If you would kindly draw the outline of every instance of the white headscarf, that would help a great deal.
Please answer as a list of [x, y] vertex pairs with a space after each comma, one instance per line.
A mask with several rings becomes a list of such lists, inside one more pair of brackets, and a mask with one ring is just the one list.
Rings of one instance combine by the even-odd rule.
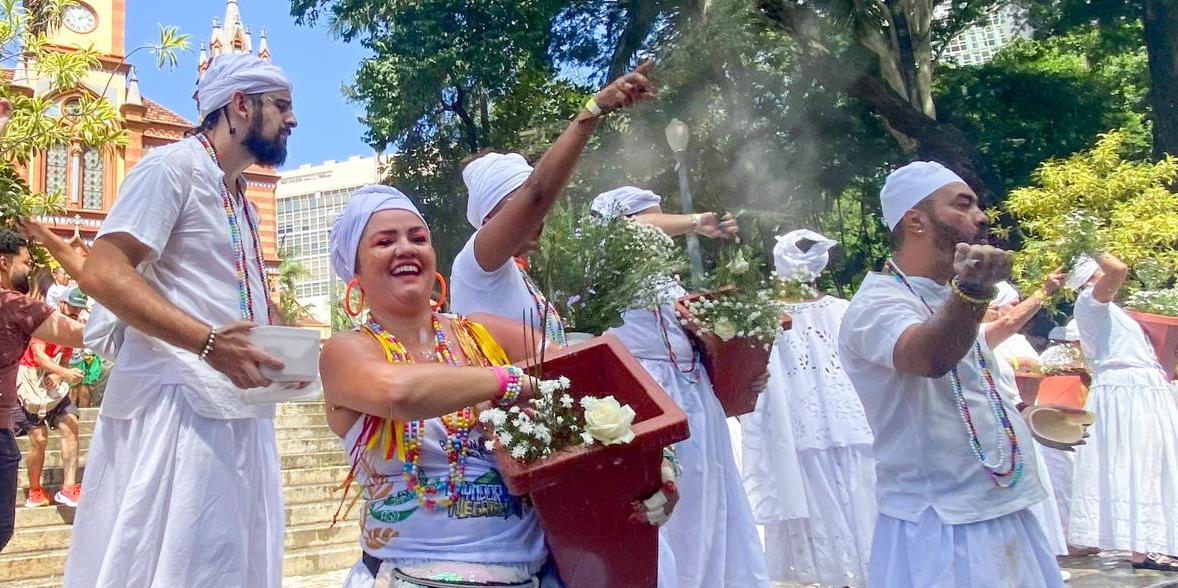
[[997, 293], [995, 297], [989, 304], [989, 308], [1000, 308], [1015, 303], [1019, 302], [1020, 298], [1018, 291], [1012, 285], [1005, 281], [997, 283]]
[[199, 81], [195, 97], [197, 102], [200, 121], [204, 121], [209, 114], [229, 104], [232, 94], [239, 91], [249, 95], [286, 90], [290, 91], [293, 87], [281, 68], [253, 55], [245, 54], [223, 54], [215, 57]]
[[397, 189], [382, 185], [370, 185], [361, 188], [352, 193], [344, 209], [335, 219], [330, 236], [330, 249], [332, 270], [345, 282], [350, 282], [356, 274], [355, 264], [362, 234], [372, 215], [385, 210], [404, 210], [412, 213], [421, 218], [428, 228], [428, 224], [410, 199]]
[[658, 205], [661, 203], [661, 197], [652, 191], [630, 186], [626, 186], [599, 194], [592, 202], [591, 210], [605, 217], [609, 217], [618, 214], [629, 216]]
[[1087, 284], [1099, 268], [1098, 263], [1086, 254], [1076, 259], [1072, 270], [1068, 274], [1066, 278], [1065, 285], [1069, 289], [1077, 291]]
[[[813, 231], [805, 229], [798, 229], [776, 238], [777, 242], [773, 250], [774, 262], [777, 273], [781, 279], [788, 280], [804, 277], [809, 281], [817, 277], [827, 265], [829, 261], [829, 250], [839, 243]], [[803, 240], [808, 240], [814, 242], [808, 251], [803, 252], [797, 244]]]
[[516, 153], [501, 154], [490, 153], [471, 162], [463, 169], [462, 176], [468, 191], [467, 220], [476, 229], [481, 227], [486, 216], [507, 196], [522, 185], [534, 170], [522, 156]]
[[964, 182], [959, 176], [939, 163], [932, 161], [915, 161], [895, 170], [888, 176], [880, 195], [882, 212], [889, 230], [894, 230], [906, 213], [937, 190], [951, 183]]

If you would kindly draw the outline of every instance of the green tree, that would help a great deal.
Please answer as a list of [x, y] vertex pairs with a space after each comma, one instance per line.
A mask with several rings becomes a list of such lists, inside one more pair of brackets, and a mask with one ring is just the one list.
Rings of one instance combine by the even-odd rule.
[[277, 308], [283, 324], [293, 325], [301, 317], [309, 316], [308, 312], [298, 301], [296, 295], [297, 283], [301, 280], [308, 277], [309, 273], [303, 264], [294, 258], [297, 254], [296, 250], [283, 246], [279, 251], [280, 264], [278, 270], [278, 301]]

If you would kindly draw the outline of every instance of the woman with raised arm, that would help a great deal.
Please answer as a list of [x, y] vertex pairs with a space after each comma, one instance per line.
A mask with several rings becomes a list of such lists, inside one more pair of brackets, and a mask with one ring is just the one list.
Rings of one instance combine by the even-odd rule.
[[[545, 565], [548, 558], [544, 537], [530, 504], [509, 494], [477, 425], [476, 404], [512, 405], [534, 393], [533, 381], [508, 363], [533, 356], [521, 324], [489, 315], [468, 318], [440, 313], [430, 303], [436, 272], [436, 257], [428, 225], [409, 199], [393, 188], [371, 185], [354, 192], [330, 233], [333, 271], [362, 294], [371, 312], [361, 328], [334, 336], [324, 347], [320, 364], [329, 426], [342, 440], [364, 500], [360, 539], [363, 555], [344, 584], [348, 587], [390, 586], [405, 588], [424, 586], [560, 586], [555, 573]], [[646, 512], [647, 520], [665, 520], [672, 505], [665, 502]]]
[[556, 310], [526, 273], [526, 257], [535, 250], [547, 214], [571, 175], [585, 145], [605, 113], [653, 98], [654, 86], [646, 76], [653, 66], [645, 61], [632, 72], [612, 82], [588, 100], [584, 108], [533, 168], [520, 154], [486, 153], [464, 165], [463, 178], [468, 189], [467, 220], [477, 230], [454, 260], [451, 277], [452, 307], [458, 313], [488, 312], [512, 320], [523, 320], [528, 315], [535, 325], [546, 324], [548, 340], [564, 344], [564, 332]]
[[1067, 286], [1080, 292], [1074, 307], [1074, 317], [1079, 329], [1081, 348], [1092, 373], [1092, 384], [1084, 408], [1096, 416], [1087, 444], [1077, 448], [1067, 535], [1072, 544], [1133, 552], [1131, 559], [1134, 568], [1178, 572], [1178, 481], [1178, 407], [1156, 354], [1140, 325], [1114, 302], [1128, 274], [1128, 266], [1108, 253], [1093, 258], [1079, 261], [1068, 277]]

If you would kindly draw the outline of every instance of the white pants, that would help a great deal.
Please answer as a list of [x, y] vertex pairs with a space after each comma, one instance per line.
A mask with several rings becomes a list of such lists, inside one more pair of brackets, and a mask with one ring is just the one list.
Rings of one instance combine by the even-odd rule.
[[85, 488], [76, 516], [64, 580], [65, 587], [222, 587], [275, 588], [281, 585], [285, 517], [278, 458], [272, 419], [210, 419], [198, 415], [188, 403], [184, 387], [168, 386], [141, 414], [129, 420], [98, 418], [83, 482]]
[[1031, 512], [1026, 509], [991, 520], [961, 525], [944, 524], [934, 510], [929, 507], [915, 524], [881, 514], [876, 525], [868, 573], [868, 588], [1064, 588], [1061, 573], [1045, 536]]

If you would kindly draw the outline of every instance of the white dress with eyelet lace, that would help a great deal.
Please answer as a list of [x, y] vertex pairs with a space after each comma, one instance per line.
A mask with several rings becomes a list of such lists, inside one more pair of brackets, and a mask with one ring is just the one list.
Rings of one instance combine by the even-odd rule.
[[814, 583], [829, 586], [864, 586], [872, 534], [877, 514], [875, 499], [875, 464], [872, 454], [873, 436], [859, 398], [842, 367], [838, 350], [839, 327], [848, 302], [834, 297], [824, 297], [815, 301], [791, 305], [792, 329], [780, 332], [771, 356], [769, 384], [754, 412], [740, 417], [743, 441], [743, 476], [758, 522], [765, 525], [765, 548], [771, 576], [775, 581]]

